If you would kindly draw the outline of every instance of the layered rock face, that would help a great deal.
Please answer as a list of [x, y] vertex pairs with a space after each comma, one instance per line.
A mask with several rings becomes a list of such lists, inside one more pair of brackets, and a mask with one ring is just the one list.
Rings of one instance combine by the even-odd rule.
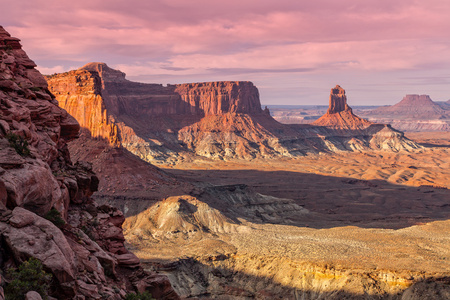
[[[186, 114], [195, 115], [216, 115], [229, 112], [234, 113], [262, 113], [258, 90], [251, 82], [235, 81], [192, 83], [163, 86], [159, 84], [148, 84], [132, 82], [125, 79], [125, 73], [112, 69], [103, 63], [89, 63], [75, 71], [53, 76], [48, 76], [49, 83], [51, 91], [58, 97], [63, 94], [78, 95], [79, 91], [72, 89], [67, 89], [67, 85], [72, 81], [74, 76], [78, 78], [78, 84], [90, 86], [92, 94], [103, 95], [106, 109], [114, 115], [124, 115], [145, 114], [149, 116]], [[92, 78], [92, 86], [89, 81], [83, 84], [84, 71], [90, 73]]]
[[[144, 272], [137, 258], [125, 248], [121, 225], [124, 220], [123, 214], [113, 207], [97, 205], [90, 197], [97, 189], [99, 181], [88, 163], [72, 164], [66, 144], [78, 136], [80, 127], [77, 121], [61, 108], [48, 90], [46, 81], [22, 49], [18, 39], [12, 37], [0, 26], [0, 217], [0, 233], [2, 246], [0, 250], [0, 268], [4, 271], [11, 267], [16, 267], [29, 258], [34, 257], [41, 261], [45, 270], [53, 275], [50, 295], [59, 299], [122, 299], [130, 292], [149, 290], [156, 297], [178, 299], [166, 277]], [[90, 96], [95, 100], [95, 94], [91, 92], [96, 80], [85, 73], [67, 83], [64, 89], [71, 89], [77, 93]]]
[[226, 113], [258, 114], [262, 113], [259, 97], [259, 93], [255, 86], [250, 82], [207, 82], [205, 83], [193, 83], [176, 85], [175, 92], [180, 94], [182, 100], [187, 103], [192, 107], [206, 115], [218, 115]]
[[[74, 115], [83, 127], [88, 128], [93, 137], [103, 138], [112, 145], [123, 147], [142, 159], [154, 163], [175, 163], [197, 156], [219, 159], [247, 159], [302, 155], [313, 153], [369, 149], [397, 150], [416, 148], [411, 141], [405, 141], [401, 133], [386, 133], [391, 130], [381, 125], [371, 127], [371, 123], [354, 115], [346, 102], [345, 91], [338, 86], [331, 91], [329, 111], [314, 126], [291, 126], [280, 124], [273, 119], [268, 112], [261, 109], [258, 90], [251, 82], [214, 82], [173, 85], [147, 84], [132, 82], [125, 79], [125, 74], [100, 63], [89, 63], [78, 70], [47, 77], [50, 89], [55, 95], [60, 105]], [[385, 140], [386, 137], [394, 137], [394, 140]]]
[[345, 94], [345, 90], [338, 85], [331, 90], [330, 96], [329, 107], [326, 114], [317, 120], [312, 123], [313, 125], [330, 127], [342, 129], [348, 129], [352, 130], [359, 129], [364, 129], [371, 125], [372, 123], [360, 118], [353, 114], [351, 107], [347, 103], [347, 98]]
[[412, 95], [407, 95], [398, 103], [394, 105], [381, 107], [363, 114], [371, 121], [388, 123], [397, 129], [407, 131], [446, 131], [450, 130], [450, 110], [444, 105], [440, 105], [435, 102], [427, 95], [422, 95], [410, 94]]
[[260, 105], [258, 89], [250, 82], [215, 82], [184, 84], [163, 86], [159, 84], [146, 84], [129, 81], [125, 79], [125, 74], [100, 63], [89, 63], [78, 70], [47, 77], [50, 89], [58, 101], [60, 106], [76, 117], [82, 127], [87, 128], [93, 137], [106, 139], [111, 145], [124, 147], [142, 159], [153, 162], [163, 161], [168, 162], [183, 159], [183, 150], [178, 139], [178, 131], [197, 122], [206, 116], [220, 116], [226, 113], [264, 115]]
[[329, 107], [327, 111], [328, 114], [338, 113], [344, 111], [351, 110], [351, 109], [347, 104], [347, 98], [345, 94], [345, 90], [338, 85], [336, 85], [336, 87], [332, 89], [331, 90], [329, 103]]

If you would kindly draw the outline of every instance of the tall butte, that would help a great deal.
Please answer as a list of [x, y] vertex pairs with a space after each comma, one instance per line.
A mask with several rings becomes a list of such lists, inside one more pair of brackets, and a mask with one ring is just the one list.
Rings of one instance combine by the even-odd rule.
[[352, 108], [347, 104], [347, 98], [344, 89], [337, 84], [333, 89], [332, 87], [330, 94], [329, 107], [326, 114], [311, 124], [318, 126], [323, 126], [330, 127], [338, 129], [349, 129], [353, 130], [360, 129], [364, 129], [374, 123], [372, 123], [353, 114]]

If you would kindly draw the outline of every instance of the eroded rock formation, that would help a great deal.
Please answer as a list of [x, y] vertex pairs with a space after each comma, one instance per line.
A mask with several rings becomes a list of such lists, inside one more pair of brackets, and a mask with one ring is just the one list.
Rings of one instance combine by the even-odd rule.
[[[34, 257], [41, 261], [45, 270], [53, 275], [51, 295], [60, 299], [123, 299], [128, 292], [149, 290], [157, 298], [178, 299], [166, 277], [155, 274], [151, 275], [143, 271], [138, 259], [124, 247], [124, 239], [121, 227], [124, 220], [123, 214], [115, 208], [106, 205], [98, 206], [90, 197], [97, 189], [99, 181], [88, 163], [72, 164], [66, 143], [77, 137], [80, 127], [77, 121], [61, 108], [48, 90], [46, 81], [22, 49], [18, 39], [12, 37], [0, 26], [0, 217], [0, 233], [1, 239], [0, 266], [2, 270], [19, 265], [30, 257]], [[98, 79], [86, 73], [77, 76], [63, 88], [88, 96], [94, 103], [97, 95], [91, 92]], [[101, 112], [101, 105], [94, 107], [86, 105], [93, 109], [86, 118], [86, 123], [95, 118], [95, 111]], [[73, 100], [77, 110], [81, 112], [81, 106]]]
[[251, 82], [217, 82], [197, 83], [163, 86], [159, 84], [144, 84], [126, 80], [124, 73], [110, 68], [102, 63], [89, 63], [78, 70], [47, 77], [50, 89], [55, 95], [60, 105], [74, 115], [82, 126], [90, 130], [92, 136], [103, 138], [112, 145], [123, 147], [142, 159], [154, 163], [176, 163], [196, 156], [218, 159], [246, 159], [304, 155], [310, 153], [380, 149], [389, 150], [414, 149], [416, 145], [385, 125], [373, 125], [369, 122], [354, 115], [347, 104], [344, 90], [338, 86], [332, 90], [329, 112], [314, 124], [322, 127], [306, 126], [290, 126], [278, 123], [265, 111], [261, 109], [258, 90]]
[[329, 107], [327, 113], [331, 114], [351, 110], [347, 103], [347, 99], [345, 94], [345, 90], [338, 85], [336, 85], [336, 87], [332, 89], [331, 90], [329, 103]]
[[336, 87], [331, 90], [329, 103], [329, 107], [326, 114], [317, 120], [312, 123], [313, 125], [330, 127], [340, 129], [346, 129], [353, 130], [364, 129], [373, 124], [353, 114], [351, 107], [347, 103], [347, 99], [345, 94], [345, 90], [338, 85]]

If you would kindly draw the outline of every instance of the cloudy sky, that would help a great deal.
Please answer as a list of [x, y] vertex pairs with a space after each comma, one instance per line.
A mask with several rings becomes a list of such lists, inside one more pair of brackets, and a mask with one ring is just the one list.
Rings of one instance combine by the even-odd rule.
[[25, 50], [38, 65], [39, 70], [46, 74], [74, 69], [92, 61], [105, 62], [111, 67], [124, 71], [130, 80], [143, 82], [170, 83], [228, 80], [251, 80], [259, 88], [262, 104], [327, 104], [330, 89], [339, 83], [346, 90], [350, 105], [381, 105], [397, 103], [405, 94], [429, 94], [434, 101], [447, 101], [450, 97], [450, 1], [445, 0], [256, 0], [63, 0], [16, 0], [2, 2], [0, 12], [0, 24], [12, 35], [21, 39]]

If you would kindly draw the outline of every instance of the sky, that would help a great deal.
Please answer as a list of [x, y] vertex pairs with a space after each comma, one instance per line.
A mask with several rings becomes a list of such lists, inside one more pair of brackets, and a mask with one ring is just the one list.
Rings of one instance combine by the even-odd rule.
[[447, 101], [450, 97], [450, 0], [277, 0], [106, 0], [15, 0], [2, 2], [0, 6], [0, 23], [12, 36], [20, 38], [24, 49], [42, 73], [49, 74], [76, 69], [89, 62], [103, 62], [126, 73], [129, 80], [162, 84], [230, 80], [252, 81], [259, 89], [262, 104], [327, 105], [331, 88], [338, 84], [345, 88], [349, 105], [389, 105], [399, 101], [407, 94], [426, 94], [436, 101]]

